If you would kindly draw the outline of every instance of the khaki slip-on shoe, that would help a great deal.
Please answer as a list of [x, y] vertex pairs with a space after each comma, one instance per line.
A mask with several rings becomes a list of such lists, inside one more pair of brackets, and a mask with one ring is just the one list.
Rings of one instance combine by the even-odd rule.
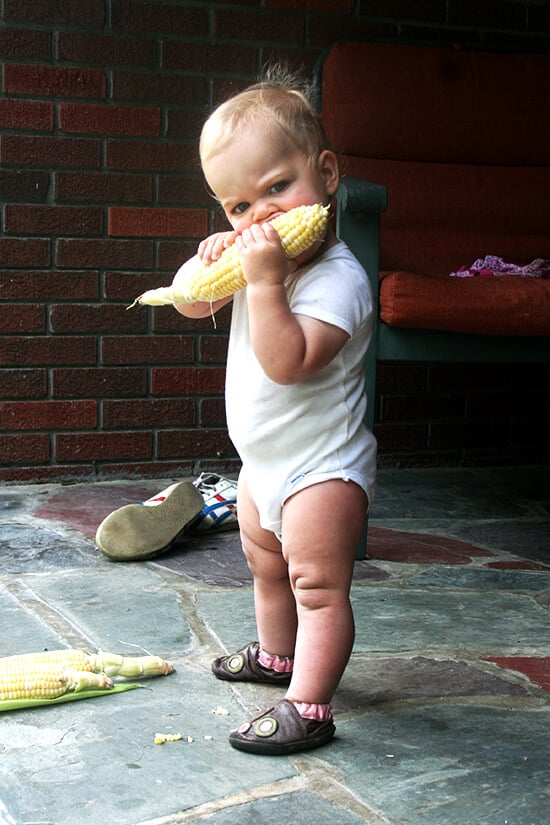
[[172, 485], [164, 491], [164, 500], [154, 506], [149, 506], [139, 503], [126, 505], [114, 511], [103, 520], [97, 530], [95, 539], [98, 549], [107, 557], [114, 561], [135, 561], [149, 559], [166, 551], [169, 547], [197, 516], [204, 507], [204, 499], [191, 481], [183, 481]]

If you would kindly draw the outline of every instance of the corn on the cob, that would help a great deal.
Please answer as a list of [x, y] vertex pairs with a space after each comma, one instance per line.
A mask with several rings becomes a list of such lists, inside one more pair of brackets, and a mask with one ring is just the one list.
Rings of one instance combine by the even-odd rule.
[[157, 656], [127, 657], [101, 651], [94, 654], [88, 654], [81, 650], [75, 649], [62, 649], [58, 650], [44, 651], [28, 654], [18, 654], [0, 659], [0, 675], [5, 669], [17, 667], [31, 667], [35, 665], [56, 665], [67, 670], [86, 671], [96, 673], [103, 672], [109, 676], [131, 677], [140, 676], [153, 676], [166, 675], [171, 673], [175, 670], [170, 663]]
[[[229, 296], [246, 286], [237, 248], [233, 243], [221, 255], [217, 260], [204, 267], [197, 255], [190, 259], [178, 270], [170, 287], [163, 287], [145, 292], [137, 298], [131, 306], [137, 303], [154, 306], [199, 301], [212, 302]], [[272, 220], [272, 224], [279, 234], [284, 251], [289, 260], [296, 258], [323, 237], [328, 222], [329, 208], [319, 204], [294, 208]]]
[[0, 702], [19, 700], [55, 699], [67, 693], [91, 690], [112, 690], [114, 686], [109, 676], [133, 677], [165, 675], [173, 672], [174, 668], [170, 663], [157, 656], [125, 657], [108, 653], [87, 654], [80, 650], [68, 649], [16, 655], [0, 659]]
[[113, 686], [111, 679], [104, 673], [96, 673], [71, 669], [66, 669], [55, 664], [20, 664], [0, 671], [0, 701], [28, 699], [53, 699], [71, 691], [78, 692], [91, 688], [110, 690]]

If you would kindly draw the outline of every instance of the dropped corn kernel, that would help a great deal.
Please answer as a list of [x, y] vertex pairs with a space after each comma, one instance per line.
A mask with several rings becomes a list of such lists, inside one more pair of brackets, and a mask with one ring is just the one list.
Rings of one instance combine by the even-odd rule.
[[213, 711], [214, 714], [218, 716], [226, 716], [230, 713], [229, 712], [228, 710], [220, 706], [217, 706]]
[[182, 740], [183, 737], [181, 733], [167, 734], [156, 733], [154, 741], [155, 744], [163, 744], [167, 742], [173, 741], [177, 741]]

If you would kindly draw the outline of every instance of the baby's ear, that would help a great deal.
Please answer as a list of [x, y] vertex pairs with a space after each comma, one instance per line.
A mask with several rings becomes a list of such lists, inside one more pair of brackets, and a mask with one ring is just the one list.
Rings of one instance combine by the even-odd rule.
[[339, 182], [339, 175], [338, 162], [335, 154], [330, 150], [325, 150], [319, 155], [318, 162], [318, 171], [323, 179], [327, 194], [332, 195], [336, 192]]

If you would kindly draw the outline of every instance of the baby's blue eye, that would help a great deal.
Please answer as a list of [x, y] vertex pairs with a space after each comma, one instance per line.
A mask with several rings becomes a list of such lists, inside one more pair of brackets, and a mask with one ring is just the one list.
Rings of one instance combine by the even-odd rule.
[[287, 186], [287, 182], [285, 181], [279, 181], [271, 186], [269, 190], [271, 194], [275, 194], [284, 191], [284, 190]]
[[238, 204], [233, 208], [232, 212], [238, 214], [243, 214], [249, 206], [250, 204], [247, 202], [242, 202]]

